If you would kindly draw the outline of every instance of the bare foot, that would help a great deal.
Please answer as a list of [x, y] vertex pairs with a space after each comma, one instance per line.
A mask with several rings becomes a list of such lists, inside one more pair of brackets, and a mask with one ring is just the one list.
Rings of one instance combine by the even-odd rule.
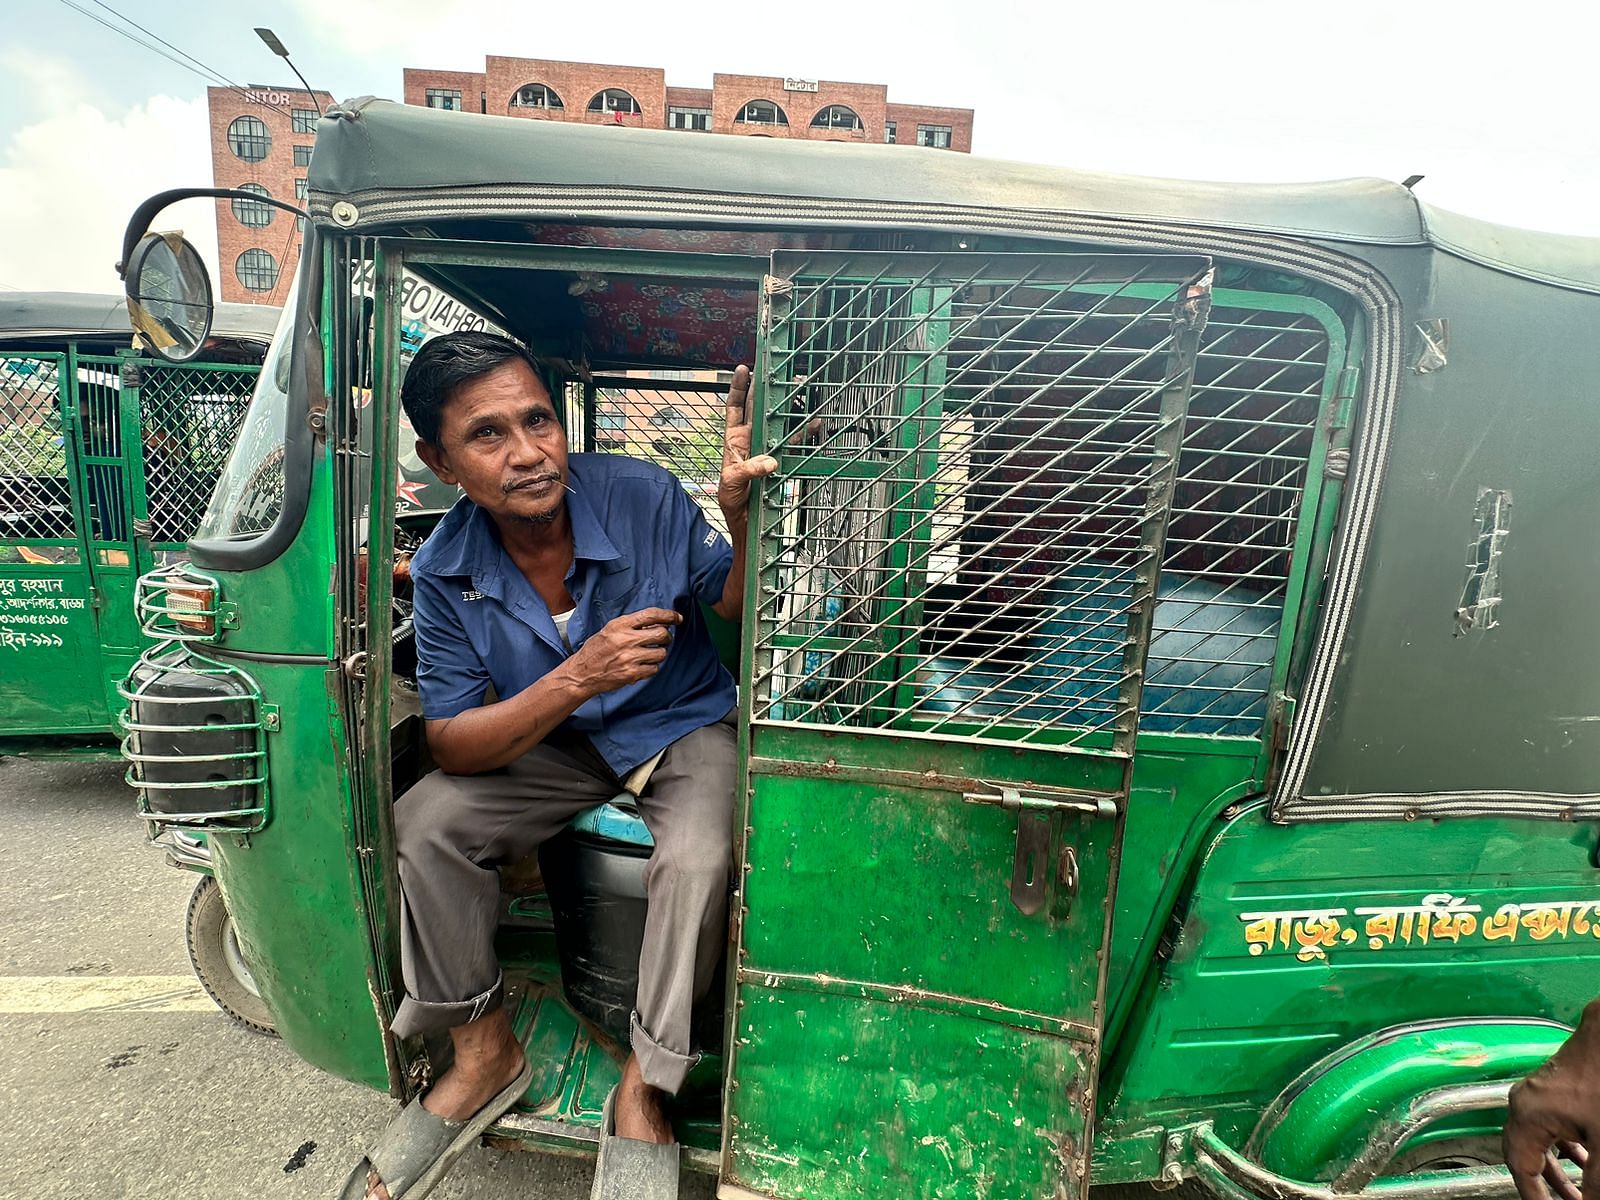
[[663, 1102], [664, 1093], [644, 1081], [636, 1057], [631, 1055], [625, 1064], [614, 1107], [616, 1136], [661, 1145], [671, 1145], [675, 1140], [675, 1135], [666, 1115]]
[[[507, 1011], [502, 1007], [477, 1020], [451, 1030], [455, 1053], [453, 1064], [422, 1097], [423, 1109], [447, 1120], [465, 1121], [513, 1082], [522, 1070], [525, 1055], [512, 1032]], [[389, 1200], [389, 1193], [375, 1171], [369, 1170], [366, 1200]]]

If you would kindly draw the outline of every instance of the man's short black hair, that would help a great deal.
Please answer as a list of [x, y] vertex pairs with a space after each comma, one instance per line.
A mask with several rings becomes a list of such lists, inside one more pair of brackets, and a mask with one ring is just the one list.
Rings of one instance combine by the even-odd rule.
[[401, 387], [402, 405], [416, 435], [425, 442], [438, 445], [440, 430], [440, 414], [457, 386], [488, 373], [508, 362], [521, 360], [537, 371], [536, 365], [527, 349], [518, 342], [500, 335], [477, 331], [464, 331], [439, 336], [425, 343], [410, 364]]

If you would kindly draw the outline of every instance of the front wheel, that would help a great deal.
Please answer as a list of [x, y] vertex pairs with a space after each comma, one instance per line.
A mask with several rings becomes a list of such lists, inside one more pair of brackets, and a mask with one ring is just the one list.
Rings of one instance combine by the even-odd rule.
[[270, 1013], [243, 958], [222, 893], [214, 878], [205, 875], [199, 881], [189, 901], [186, 920], [186, 941], [189, 958], [196, 975], [207, 993], [230, 1018], [249, 1029], [271, 1036], [277, 1032]]

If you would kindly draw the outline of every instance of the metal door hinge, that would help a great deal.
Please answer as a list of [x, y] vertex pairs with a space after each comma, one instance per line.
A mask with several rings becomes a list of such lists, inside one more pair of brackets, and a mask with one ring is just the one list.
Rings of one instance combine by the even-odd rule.
[[1360, 375], [1360, 364], [1350, 364], [1340, 370], [1335, 382], [1334, 398], [1335, 406], [1329, 425], [1329, 432], [1342, 430], [1351, 424], [1355, 402], [1359, 391]]

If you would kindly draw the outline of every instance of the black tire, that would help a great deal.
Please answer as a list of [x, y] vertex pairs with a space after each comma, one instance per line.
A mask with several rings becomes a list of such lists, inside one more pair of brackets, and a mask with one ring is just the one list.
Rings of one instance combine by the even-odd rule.
[[1476, 1135], [1465, 1135], [1441, 1140], [1402, 1152], [1382, 1171], [1386, 1177], [1453, 1169], [1505, 1165], [1500, 1136]]
[[260, 994], [241, 955], [220, 888], [213, 877], [202, 876], [188, 903], [186, 919], [186, 941], [189, 959], [197, 977], [208, 994], [224, 1013], [244, 1027], [269, 1036], [278, 1035], [271, 1014]]

